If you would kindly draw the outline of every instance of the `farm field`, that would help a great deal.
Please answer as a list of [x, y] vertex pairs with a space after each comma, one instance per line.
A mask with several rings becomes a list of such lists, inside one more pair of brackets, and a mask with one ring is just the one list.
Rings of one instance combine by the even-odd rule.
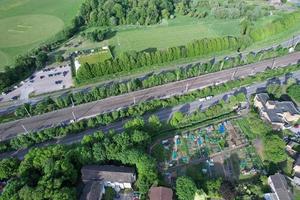
[[0, 58], [0, 70], [3, 70], [3, 67], [12, 63], [16, 55], [24, 53], [41, 43], [52, 38], [66, 26], [68, 26], [78, 10], [83, 0], [6, 0], [1, 0], [0, 3]]

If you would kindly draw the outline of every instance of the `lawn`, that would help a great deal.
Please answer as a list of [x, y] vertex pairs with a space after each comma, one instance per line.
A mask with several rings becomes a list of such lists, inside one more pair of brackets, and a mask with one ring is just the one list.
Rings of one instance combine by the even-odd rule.
[[89, 55], [79, 57], [79, 59], [78, 59], [80, 63], [81, 64], [86, 63], [93, 64], [97, 63], [101, 61], [104, 61], [111, 58], [112, 57], [109, 51], [102, 51]]
[[[81, 47], [86, 48], [92, 48], [109, 45], [115, 47], [114, 53], [118, 53], [126, 51], [134, 50], [138, 51], [156, 48], [159, 49], [187, 44], [193, 40], [200, 39], [206, 37], [213, 37], [231, 35], [239, 35], [240, 31], [239, 20], [204, 19], [201, 20], [187, 16], [178, 16], [177, 18], [166, 21], [159, 25], [147, 26], [119, 26], [115, 35], [109, 39], [99, 43], [95, 43], [85, 40], [82, 38], [76, 38], [76, 40], [84, 40]], [[70, 49], [70, 51], [74, 51], [76, 49]]]
[[0, 70], [3, 70], [3, 66], [14, 63], [13, 62], [16, 55], [25, 53], [29, 50], [37, 46], [41, 43], [54, 37], [55, 34], [70, 24], [71, 20], [77, 12], [83, 0], [10, 0], [1, 0], [0, 3], [0, 58]]

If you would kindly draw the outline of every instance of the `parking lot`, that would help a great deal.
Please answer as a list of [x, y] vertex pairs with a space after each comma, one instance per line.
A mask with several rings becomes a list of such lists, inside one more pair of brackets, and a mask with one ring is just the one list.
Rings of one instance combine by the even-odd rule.
[[24, 81], [23, 81], [17, 86], [15, 86], [13, 90], [6, 94], [1, 94], [0, 98], [0, 102], [4, 102], [7, 101], [21, 99], [19, 100], [24, 100], [28, 99], [30, 95], [38, 95], [52, 92], [72, 87], [73, 86], [70, 62], [65, 62], [63, 63], [55, 64], [47, 66], [46, 68], [33, 74], [33, 75]]

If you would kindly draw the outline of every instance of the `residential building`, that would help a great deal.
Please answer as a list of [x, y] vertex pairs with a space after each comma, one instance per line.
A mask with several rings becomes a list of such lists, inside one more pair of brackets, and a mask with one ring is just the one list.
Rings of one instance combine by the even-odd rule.
[[270, 100], [269, 95], [265, 93], [260, 93], [255, 96], [254, 100], [254, 104], [258, 109], [262, 118], [272, 124], [273, 128], [278, 129], [284, 129], [291, 128], [293, 124], [297, 122], [300, 118], [300, 113], [292, 102], [288, 101], [278, 102], [280, 101], [274, 101]]
[[126, 167], [122, 166], [106, 165], [90, 165], [82, 167], [81, 172], [82, 176], [82, 180], [85, 185], [80, 200], [101, 200], [102, 196], [105, 192], [105, 187], [111, 187], [118, 191], [122, 189], [131, 189], [132, 185], [136, 180], [136, 176], [134, 168]]
[[294, 178], [293, 178], [295, 185], [296, 183], [299, 187], [300, 185], [300, 155], [298, 155], [297, 159], [295, 161], [293, 169], [294, 173]]
[[293, 198], [292, 193], [290, 190], [284, 175], [280, 174], [281, 173], [277, 173], [268, 177], [268, 183], [271, 188], [272, 192], [273, 193], [270, 193], [264, 194], [264, 198], [267, 200], [292, 200]]
[[150, 191], [149, 192], [149, 199], [152, 200], [172, 200], [173, 198], [173, 193], [172, 189], [164, 187], [151, 187]]
[[81, 200], [101, 200], [104, 193], [105, 193], [104, 184], [102, 182], [98, 181], [89, 181], [87, 182], [86, 182], [82, 193], [80, 199]]

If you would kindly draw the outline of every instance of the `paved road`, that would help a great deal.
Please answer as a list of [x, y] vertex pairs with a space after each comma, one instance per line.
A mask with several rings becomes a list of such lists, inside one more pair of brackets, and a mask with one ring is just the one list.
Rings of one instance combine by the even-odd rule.
[[48, 113], [2, 124], [0, 124], [0, 139], [5, 140], [10, 139], [18, 135], [27, 131], [34, 131], [61, 124], [62, 123], [68, 123], [73, 119], [79, 120], [95, 116], [100, 113], [112, 111], [124, 107], [140, 102], [155, 98], [165, 98], [173, 95], [186, 93], [186, 92], [225, 82], [234, 78], [239, 78], [248, 76], [263, 71], [268, 67], [283, 67], [289, 64], [297, 63], [300, 58], [300, 52], [295, 52], [295, 53], [274, 59], [266, 60], [258, 63], [252, 64], [208, 74], [193, 78], [146, 89], [122, 95], [111, 97], [101, 100], [80, 105], [74, 107], [70, 107]]
[[[123, 81], [134, 78], [141, 78], [146, 75], [153, 72], [158, 73], [172, 69], [180, 67], [184, 67], [188, 65], [202, 62], [206, 62], [210, 60], [211, 59], [204, 59], [202, 60], [197, 60], [197, 61], [184, 64], [175, 65], [171, 65], [162, 69], [161, 69], [150, 71], [145, 74], [146, 73], [132, 75], [125, 77], [121, 76], [123, 77], [114, 78], [108, 81], [98, 82], [100, 83], [91, 84], [76, 88], [68, 89], [49, 94], [43, 95], [28, 99], [24, 100], [11, 101], [7, 102], [0, 102], [0, 114], [3, 114], [13, 112], [16, 108], [24, 103], [29, 103], [34, 104], [42, 100], [47, 96], [56, 97], [63, 95], [68, 92], [76, 93], [77, 92], [89, 90], [96, 86], [99, 86], [105, 83], [107, 83], [113, 81]], [[300, 35], [295, 35], [295, 36], [285, 41], [280, 44], [284, 47], [289, 47], [294, 45], [300, 42]], [[271, 48], [275, 48], [279, 45], [278, 44], [274, 44], [263, 48], [251, 51], [258, 52], [262, 50], [266, 50]], [[240, 54], [244, 55], [248, 54], [251, 50], [249, 50], [239, 53]], [[224, 56], [217, 56], [216, 61], [224, 59]], [[237, 56], [237, 53], [233, 53], [229, 55], [226, 56]]]
[[[213, 105], [222, 99], [226, 100], [229, 96], [234, 94], [238, 92], [243, 92], [249, 96], [256, 93], [265, 91], [266, 85], [272, 82], [282, 83], [286, 81], [288, 77], [284, 76], [272, 80], [272, 79], [259, 83], [254, 84], [249, 86], [240, 88], [215, 96], [211, 99], [203, 102], [197, 101], [199, 100], [193, 102], [173, 107], [174, 108], [168, 108], [162, 109], [152, 114], [158, 115], [160, 121], [166, 121], [170, 119], [173, 113], [179, 111], [185, 113], [190, 113], [194, 111], [199, 109], [204, 110]], [[89, 135], [93, 134], [96, 130], [102, 130], [103, 132], [107, 132], [112, 129], [120, 133], [123, 129], [123, 125], [128, 121], [126, 120], [121, 121], [117, 122], [107, 126], [101, 126], [95, 129], [91, 129], [77, 134], [67, 136], [63, 138], [54, 140], [52, 141], [39, 144], [35, 147], [47, 146], [53, 144], [71, 144], [80, 142], [85, 135]], [[28, 149], [18, 151], [0, 154], [0, 160], [6, 157], [10, 157], [15, 156], [22, 159], [28, 151]], [[298, 72], [293, 73], [293, 77], [300, 80], [300, 71], [296, 71]], [[151, 114], [148, 114], [144, 116], [145, 121]]]

